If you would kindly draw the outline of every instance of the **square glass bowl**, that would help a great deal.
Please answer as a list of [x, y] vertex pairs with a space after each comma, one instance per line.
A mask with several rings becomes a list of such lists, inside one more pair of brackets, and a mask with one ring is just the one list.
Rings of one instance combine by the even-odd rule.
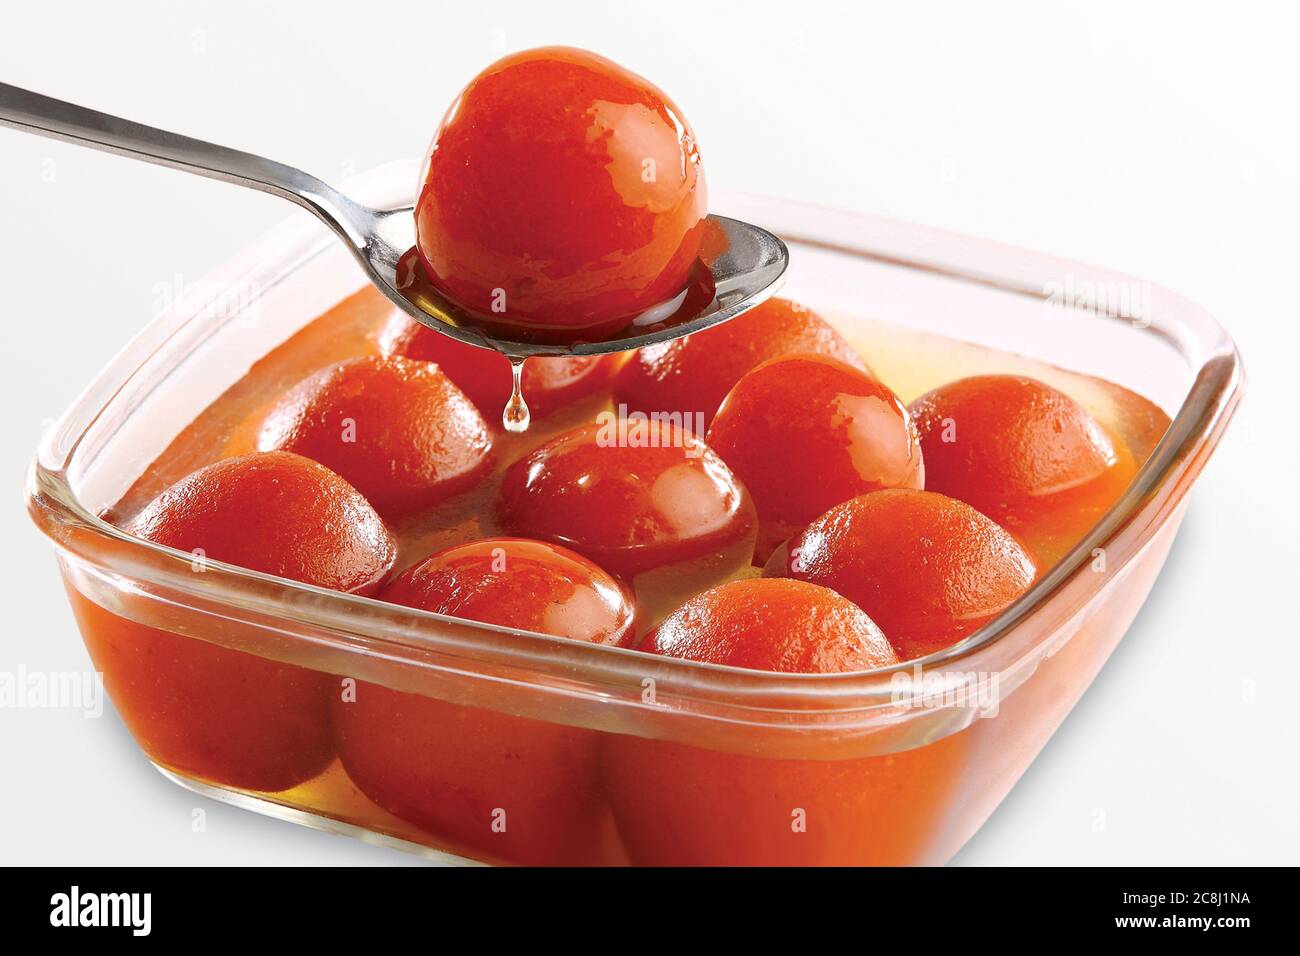
[[[1240, 358], [1226, 333], [1201, 308], [1145, 282], [1014, 248], [870, 217], [761, 198], [723, 195], [716, 211], [764, 225], [789, 243], [792, 264], [783, 294], [824, 313], [861, 348], [903, 398], [980, 366], [1066, 377], [1058, 366], [1125, 386], [1164, 408], [1173, 423], [1141, 450], [1147, 457], [1132, 486], [1080, 543], [1002, 616], [952, 648], [894, 668], [857, 674], [787, 675], [726, 668], [491, 627], [305, 585], [180, 553], [133, 538], [102, 519], [177, 434], [266, 353], [365, 284], [348, 254], [323, 228], [301, 215], [260, 240], [153, 322], [106, 368], [43, 440], [31, 472], [29, 513], [53, 543], [80, 628], [112, 699], [143, 751], [169, 778], [199, 792], [265, 813], [462, 862], [581, 864], [936, 864], [946, 862], [990, 815], [1083, 693], [1133, 619], [1166, 558], [1193, 484], [1241, 398]], [[389, 736], [374, 742], [375, 760], [422, 804], [398, 817], [364, 797], [330, 750], [332, 699], [369, 683], [403, 692]], [[416, 166], [404, 162], [374, 170], [350, 184], [350, 193], [378, 207], [408, 201]], [[214, 700], [166, 682], [178, 659], [233, 673]], [[322, 769], [301, 780], [264, 753], [279, 754], [291, 764], [315, 748]], [[431, 751], [405, 740], [413, 721], [438, 732]], [[1097, 411], [1108, 412], [1103, 388], [1084, 397]]]

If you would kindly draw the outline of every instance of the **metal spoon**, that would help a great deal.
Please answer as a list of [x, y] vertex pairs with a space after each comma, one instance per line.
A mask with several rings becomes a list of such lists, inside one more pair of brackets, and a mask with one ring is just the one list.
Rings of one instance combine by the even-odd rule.
[[413, 207], [379, 210], [360, 204], [314, 176], [278, 162], [129, 121], [0, 82], [0, 124], [22, 130], [248, 187], [287, 199], [309, 210], [343, 240], [372, 283], [394, 304], [418, 322], [462, 342], [499, 351], [512, 361], [515, 393], [504, 415], [506, 428], [517, 431], [527, 427], [527, 409], [519, 390], [523, 359], [536, 355], [592, 355], [630, 350], [703, 330], [737, 316], [773, 294], [788, 267], [788, 252], [782, 240], [757, 226], [720, 216], [708, 217], [714, 235], [709, 247], [718, 249], [706, 261], [716, 292], [712, 300], [693, 316], [676, 316], [672, 325], [637, 334], [634, 324], [625, 338], [568, 344], [540, 344], [496, 339], [472, 324], [449, 324], [461, 313], [448, 301], [435, 308], [442, 318], [420, 309], [399, 290], [396, 271], [399, 257], [415, 244]]

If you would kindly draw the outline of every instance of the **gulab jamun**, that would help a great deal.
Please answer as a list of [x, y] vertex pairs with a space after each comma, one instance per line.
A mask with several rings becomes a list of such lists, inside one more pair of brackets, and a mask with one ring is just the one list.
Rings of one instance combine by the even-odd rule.
[[[489, 424], [500, 422], [503, 411], [511, 397], [512, 374], [509, 360], [501, 353], [463, 343], [414, 321], [402, 313], [396, 311], [380, 333], [379, 344], [384, 353], [437, 364], [444, 374], [466, 394]], [[609, 356], [576, 356], [534, 357], [525, 362], [522, 373], [522, 393], [534, 421], [544, 418], [572, 404], [599, 395], [608, 385], [616, 362]]]
[[823, 354], [868, 372], [866, 364], [844, 337], [815, 312], [789, 299], [773, 298], [722, 324], [700, 332], [636, 350], [619, 370], [614, 380], [614, 400], [633, 412], [674, 412], [702, 416], [707, 428], [725, 397], [743, 375], [766, 360], [793, 353]]
[[1070, 396], [1035, 379], [1011, 375], [981, 375], [954, 381], [928, 392], [910, 405], [926, 461], [926, 488], [966, 502], [1052, 558], [1058, 557], [1096, 522], [1130, 483], [1137, 466], [1125, 445]]
[[[788, 759], [710, 749], [676, 742], [628, 735], [606, 735], [602, 755], [606, 784], [620, 832], [633, 863], [644, 865], [894, 865], [918, 860], [946, 808], [966, 750], [962, 738], [951, 737], [900, 753], [845, 759]], [[726, 584], [697, 596], [668, 618], [641, 647], [654, 653], [697, 661], [789, 673], [828, 674], [858, 671], [896, 664], [898, 658], [875, 624], [860, 608], [830, 589], [793, 580], [759, 579]]]
[[1031, 586], [1038, 572], [1034, 561], [1011, 534], [969, 505], [932, 491], [893, 489], [857, 496], [829, 510], [789, 541], [785, 572], [789, 577], [830, 587], [859, 606], [880, 626], [901, 660], [915, 659], [950, 646], [992, 620]]
[[499, 509], [501, 524], [508, 533], [546, 540], [569, 547], [633, 584], [647, 621], [676, 606], [692, 593], [721, 582], [750, 563], [757, 526], [752, 500], [724, 462], [688, 429], [662, 419], [605, 415], [598, 422], [565, 432], [512, 464], [503, 476]]
[[866, 670], [898, 663], [892, 647], [871, 618], [854, 603], [827, 588], [792, 579], [762, 578], [730, 582], [699, 594], [670, 615], [639, 645], [639, 649], [660, 655], [758, 670], [791, 673], [832, 673]]
[[771, 359], [744, 375], [724, 400], [708, 432], [707, 443], [724, 460], [752, 495], [762, 524], [756, 557], [761, 564], [779, 543], [836, 504], [881, 488], [922, 488], [925, 475], [922, 452], [906, 408], [888, 387], [858, 368], [822, 356], [798, 354]]
[[[591, 862], [599, 851], [607, 810], [600, 804], [597, 735], [592, 731], [449, 702], [359, 681], [354, 700], [335, 700], [334, 723], [339, 754], [351, 779], [370, 798], [395, 815], [453, 843], [513, 863]], [[470, 620], [600, 644], [619, 644], [634, 618], [630, 600], [617, 581], [582, 556], [555, 545], [522, 539], [494, 538], [454, 547], [432, 555], [399, 575], [380, 596], [385, 601]]]
[[425, 167], [415, 210], [418, 256], [426, 277], [440, 293], [484, 323], [516, 338], [563, 341], [605, 338], [686, 291], [701, 246], [707, 209], [706, 187], [696, 137], [681, 111], [656, 86], [607, 59], [572, 47], [547, 47], [512, 54], [486, 68], [460, 93], [436, 132]]
[[[223, 785], [268, 792], [283, 791], [320, 773], [333, 758], [328, 702], [338, 681], [330, 675], [129, 621], [88, 601], [75, 602], [90, 652], [125, 723], [151, 758], [168, 768]], [[378, 589], [396, 558], [396, 545], [377, 514], [356, 490], [324, 466], [290, 453], [270, 453], [222, 460], [198, 470], [166, 490], [124, 525], [124, 530], [149, 541], [191, 553], [194, 573], [202, 573], [213, 560], [336, 590], [371, 595]]]
[[397, 356], [367, 356], [328, 366], [299, 383], [272, 409], [261, 426], [257, 444], [260, 451], [285, 450], [311, 458], [331, 468], [362, 492], [380, 513], [391, 518], [434, 505], [469, 488], [484, 476], [490, 463], [493, 439], [480, 413], [460, 389], [434, 365]]

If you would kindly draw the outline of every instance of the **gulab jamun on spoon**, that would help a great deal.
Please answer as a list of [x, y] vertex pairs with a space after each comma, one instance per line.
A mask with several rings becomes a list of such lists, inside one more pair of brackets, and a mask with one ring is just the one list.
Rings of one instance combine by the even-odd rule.
[[413, 320], [464, 343], [496, 351], [511, 359], [514, 388], [502, 420], [509, 431], [524, 431], [530, 416], [522, 395], [522, 365], [531, 356], [595, 355], [630, 350], [703, 330], [733, 317], [769, 297], [786, 270], [789, 254], [780, 239], [756, 226], [707, 213], [705, 186], [695, 136], [678, 108], [652, 84], [605, 58], [574, 48], [549, 47], [513, 54], [480, 72], [453, 103], [432, 142], [413, 206], [372, 209], [305, 172], [252, 154], [181, 136], [0, 83], [0, 124], [267, 192], [303, 206], [325, 223], [347, 246], [371, 282]]

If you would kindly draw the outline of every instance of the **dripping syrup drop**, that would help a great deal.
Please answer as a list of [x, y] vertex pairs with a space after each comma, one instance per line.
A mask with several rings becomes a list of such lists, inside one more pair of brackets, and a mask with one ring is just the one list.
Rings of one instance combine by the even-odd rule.
[[503, 412], [502, 420], [505, 431], [513, 433], [522, 433], [528, 429], [530, 422], [530, 412], [522, 393], [522, 374], [526, 358], [517, 356], [509, 356], [512, 375], [512, 388], [510, 398]]

